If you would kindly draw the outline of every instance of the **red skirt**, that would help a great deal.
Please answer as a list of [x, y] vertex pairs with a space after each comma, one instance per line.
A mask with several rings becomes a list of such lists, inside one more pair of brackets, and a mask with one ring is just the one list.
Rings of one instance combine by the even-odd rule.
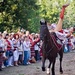
[[34, 47], [31, 47], [31, 57], [34, 57], [35, 55]]

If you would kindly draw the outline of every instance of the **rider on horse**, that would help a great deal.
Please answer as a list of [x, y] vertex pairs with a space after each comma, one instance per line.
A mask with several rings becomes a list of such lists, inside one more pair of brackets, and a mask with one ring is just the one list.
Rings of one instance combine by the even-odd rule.
[[63, 40], [67, 37], [71, 36], [71, 34], [73, 31], [74, 30], [72, 26], [70, 29], [69, 28], [67, 35], [64, 30], [63, 28], [62, 30], [62, 24], [64, 17], [65, 8], [69, 5], [69, 3], [64, 5], [63, 4], [62, 9], [60, 13], [60, 17], [57, 25], [55, 23], [51, 24], [47, 23], [47, 25], [50, 33], [51, 32], [55, 32], [57, 37], [61, 40]]

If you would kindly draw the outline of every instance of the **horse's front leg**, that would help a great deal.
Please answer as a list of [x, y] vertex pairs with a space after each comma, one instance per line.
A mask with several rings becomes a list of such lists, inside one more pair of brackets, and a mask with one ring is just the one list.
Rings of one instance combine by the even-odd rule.
[[45, 71], [45, 64], [46, 58], [44, 57], [42, 57], [42, 71]]
[[60, 73], [63, 74], [62, 65], [62, 57], [60, 57]]
[[55, 75], [55, 65], [56, 59], [54, 59], [54, 61], [52, 63], [52, 75]]
[[60, 59], [60, 73], [63, 74], [62, 66], [62, 62], [63, 54], [63, 47], [62, 49], [59, 53], [60, 57], [59, 61]]
[[50, 73], [50, 70], [51, 62], [49, 61], [50, 62], [48, 67], [47, 70], [47, 75], [51, 74]]

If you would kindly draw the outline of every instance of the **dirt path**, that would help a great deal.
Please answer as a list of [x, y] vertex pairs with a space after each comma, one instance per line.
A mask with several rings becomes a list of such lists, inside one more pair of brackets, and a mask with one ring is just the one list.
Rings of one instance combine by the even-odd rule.
[[[38, 62], [37, 63], [26, 66], [10, 67], [3, 69], [2, 73], [1, 71], [0, 74], [1, 75], [47, 75], [46, 72], [42, 72], [41, 69], [41, 62], [42, 61]], [[63, 62], [63, 67], [64, 73], [61, 75], [75, 75], [75, 52], [72, 52], [68, 53], [64, 53]], [[56, 75], [60, 75], [59, 70], [59, 60], [57, 57], [55, 69]], [[46, 67], [48, 65], [48, 61], [46, 61]]]

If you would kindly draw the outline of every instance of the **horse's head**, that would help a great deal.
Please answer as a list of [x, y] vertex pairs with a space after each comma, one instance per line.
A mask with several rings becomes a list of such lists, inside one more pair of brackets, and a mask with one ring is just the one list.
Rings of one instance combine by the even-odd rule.
[[40, 26], [41, 24], [40, 29], [40, 39], [43, 41], [47, 34], [46, 31], [48, 31], [47, 24], [47, 23], [44, 19], [40, 21]]

